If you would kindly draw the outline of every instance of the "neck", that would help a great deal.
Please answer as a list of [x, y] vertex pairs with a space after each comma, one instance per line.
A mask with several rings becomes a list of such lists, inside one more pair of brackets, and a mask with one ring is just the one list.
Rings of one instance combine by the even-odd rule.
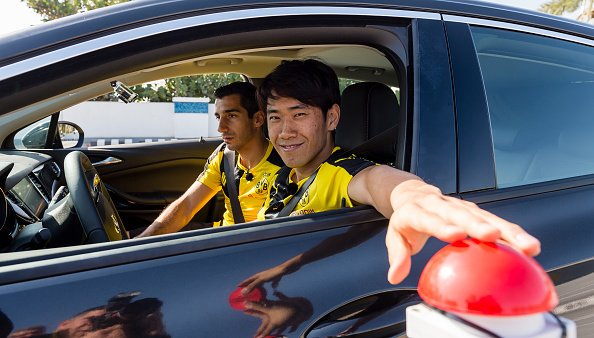
[[240, 150], [238, 150], [240, 157], [241, 164], [246, 168], [250, 169], [256, 166], [262, 159], [266, 153], [268, 145], [268, 141], [263, 137], [254, 137], [254, 139], [247, 144]]

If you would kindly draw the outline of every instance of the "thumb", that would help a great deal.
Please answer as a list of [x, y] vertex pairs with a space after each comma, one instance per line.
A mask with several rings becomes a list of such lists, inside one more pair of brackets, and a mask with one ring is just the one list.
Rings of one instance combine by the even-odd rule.
[[397, 284], [407, 277], [411, 268], [411, 249], [409, 244], [399, 232], [391, 228], [389, 228], [386, 235], [386, 243], [390, 265], [387, 278], [391, 284]]

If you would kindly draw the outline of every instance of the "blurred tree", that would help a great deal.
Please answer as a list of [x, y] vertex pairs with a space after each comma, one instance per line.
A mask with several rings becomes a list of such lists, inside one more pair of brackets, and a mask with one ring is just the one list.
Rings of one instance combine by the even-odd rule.
[[160, 102], [170, 102], [174, 96], [179, 97], [206, 97], [210, 98], [211, 102], [214, 102], [214, 91], [219, 87], [237, 81], [243, 81], [243, 77], [238, 74], [209, 74], [193, 76], [188, 76], [166, 79], [163, 85], [148, 84], [140, 86], [133, 86], [131, 89], [135, 91], [139, 96], [139, 101]]
[[90, 10], [99, 8], [130, 1], [131, 0], [20, 0], [37, 13], [41, 15], [44, 21], [48, 21], [74, 14], [84, 12]]
[[561, 15], [565, 13], [569, 13], [573, 12], [578, 9], [581, 4], [583, 0], [552, 0], [546, 3], [545, 3], [540, 6], [539, 10], [543, 12], [555, 15]]
[[577, 20], [591, 23], [594, 18], [594, 2], [591, 0], [550, 0], [550, 1], [541, 5], [539, 9], [540, 11], [555, 15], [562, 15], [566, 13], [570, 13], [575, 12], [578, 8], [582, 7], [582, 12], [578, 15]]

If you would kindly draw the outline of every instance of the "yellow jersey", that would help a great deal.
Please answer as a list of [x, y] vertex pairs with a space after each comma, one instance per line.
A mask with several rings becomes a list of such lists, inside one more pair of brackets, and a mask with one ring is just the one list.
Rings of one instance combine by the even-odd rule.
[[[301, 196], [299, 201], [288, 216], [293, 216], [355, 206], [348, 194], [348, 186], [351, 180], [357, 173], [366, 168], [377, 164], [351, 154], [341, 155], [340, 147], [335, 147], [330, 158], [320, 165], [313, 180]], [[284, 167], [275, 176], [274, 183], [266, 200], [263, 207], [258, 214], [258, 220], [275, 218], [284, 207], [301, 188], [309, 177], [304, 178], [296, 184], [291, 182], [290, 178], [295, 170]]]
[[[274, 176], [283, 164], [283, 162], [269, 141], [266, 152], [262, 159], [257, 165], [252, 168], [247, 168], [242, 165], [239, 156], [236, 162], [235, 175], [233, 179], [236, 183], [239, 201], [246, 223], [255, 220], [268, 194], [269, 189], [273, 182]], [[222, 223], [216, 222], [214, 226], [235, 224], [231, 210], [231, 202], [228, 195], [226, 183], [227, 179], [225, 175], [223, 166], [224, 158], [225, 142], [215, 150], [206, 163], [204, 171], [200, 174], [197, 180], [217, 192], [222, 189], [225, 197], [225, 211], [223, 215]]]

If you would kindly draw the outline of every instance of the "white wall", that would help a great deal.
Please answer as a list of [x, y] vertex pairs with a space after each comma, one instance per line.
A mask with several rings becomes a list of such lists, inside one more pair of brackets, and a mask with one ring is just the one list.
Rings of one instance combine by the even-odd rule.
[[[217, 121], [214, 115], [214, 104], [208, 104], [208, 113], [174, 113], [174, 103], [156, 103], [144, 102], [127, 104], [119, 102], [103, 102], [87, 101], [62, 111], [60, 119], [78, 124], [83, 130], [86, 138], [133, 138], [137, 139], [152, 138], [159, 139], [211, 137], [219, 136], [217, 129]], [[182, 102], [191, 101], [187, 97]], [[201, 98], [196, 101], [205, 102]]]

